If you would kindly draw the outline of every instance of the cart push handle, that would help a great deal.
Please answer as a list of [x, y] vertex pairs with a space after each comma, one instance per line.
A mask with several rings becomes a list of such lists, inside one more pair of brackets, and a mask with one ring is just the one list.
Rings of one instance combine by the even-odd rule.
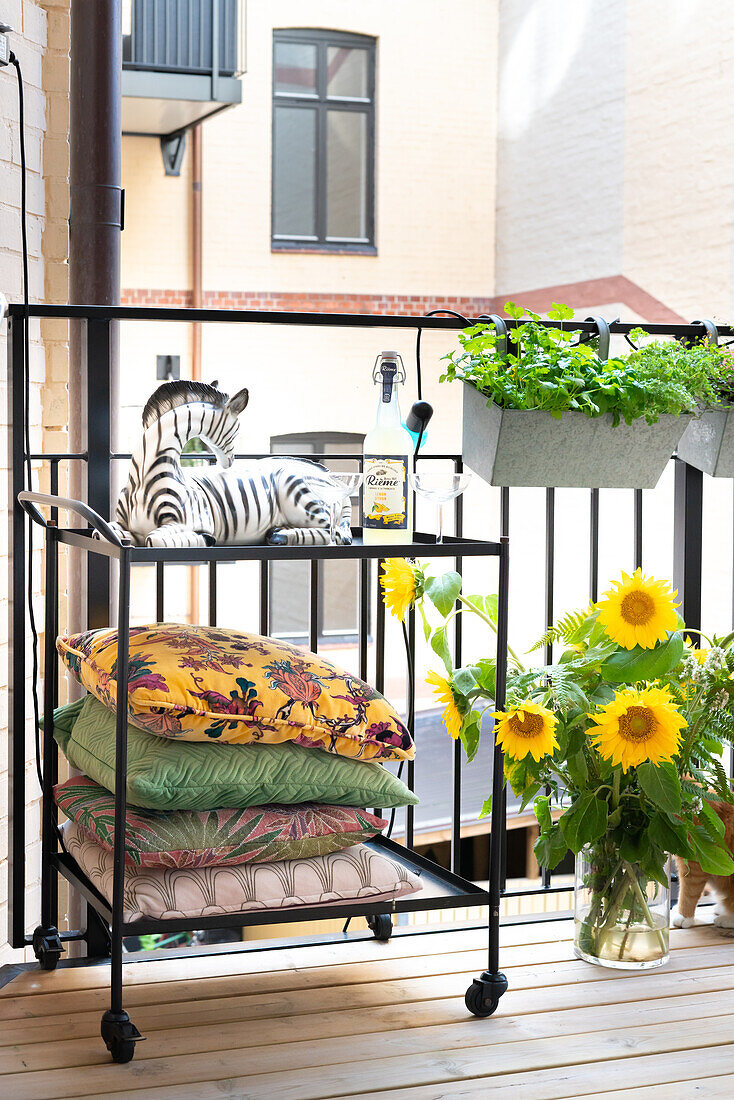
[[37, 505], [43, 505], [73, 512], [87, 521], [94, 531], [98, 533], [100, 537], [119, 548], [126, 546], [128, 542], [122, 540], [99, 514], [86, 504], [74, 499], [42, 493], [25, 490], [18, 494], [18, 501], [31, 519], [40, 526], [46, 529], [49, 525]]

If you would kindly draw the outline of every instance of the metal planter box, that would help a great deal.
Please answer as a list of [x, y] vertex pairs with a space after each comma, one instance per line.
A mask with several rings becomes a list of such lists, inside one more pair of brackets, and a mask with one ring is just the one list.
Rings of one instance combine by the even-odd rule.
[[734, 477], [734, 410], [705, 410], [700, 416], [693, 419], [686, 429], [678, 446], [678, 456], [690, 465], [710, 475], [717, 477]]
[[469, 467], [491, 485], [544, 487], [549, 486], [602, 488], [609, 487], [642, 489], [655, 487], [692, 417], [663, 414], [653, 426], [641, 418], [629, 426], [623, 422], [614, 428], [611, 413], [592, 419], [579, 412], [566, 410], [559, 420], [546, 411], [505, 410], [493, 403], [488, 406], [486, 397], [473, 387], [463, 384], [463, 457]]

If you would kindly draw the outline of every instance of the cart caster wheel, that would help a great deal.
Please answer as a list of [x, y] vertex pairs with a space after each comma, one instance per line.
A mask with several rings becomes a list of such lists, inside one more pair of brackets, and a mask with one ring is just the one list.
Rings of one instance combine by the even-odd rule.
[[465, 1003], [469, 1012], [480, 1018], [485, 1018], [490, 1016], [496, 1011], [501, 997], [508, 987], [507, 978], [502, 974], [489, 975], [485, 972], [481, 978], [474, 980], [467, 990], [465, 996]]
[[64, 950], [57, 929], [53, 927], [47, 929], [39, 926], [33, 931], [32, 944], [34, 954], [42, 969], [48, 971], [52, 971], [56, 969], [60, 956]]
[[367, 923], [375, 938], [380, 942], [388, 942], [392, 936], [393, 926], [391, 918], [388, 914], [380, 914], [367, 917]]
[[136, 1042], [143, 1039], [135, 1025], [130, 1020], [127, 1012], [114, 1013], [108, 1010], [103, 1014], [101, 1024], [101, 1034], [107, 1048], [114, 1062], [121, 1064], [130, 1062], [134, 1056]]

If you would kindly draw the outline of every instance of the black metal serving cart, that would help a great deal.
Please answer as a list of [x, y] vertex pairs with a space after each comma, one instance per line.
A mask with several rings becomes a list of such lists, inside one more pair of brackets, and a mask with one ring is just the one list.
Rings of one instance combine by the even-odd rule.
[[[68, 941], [84, 941], [88, 959], [110, 959], [111, 1006], [102, 1016], [101, 1034], [115, 1062], [130, 1061], [140, 1035], [123, 1006], [123, 939], [144, 934], [364, 916], [376, 939], [388, 939], [394, 913], [488, 906], [488, 966], [466, 991], [466, 1007], [477, 1016], [491, 1016], [508, 984], [499, 970], [499, 915], [504, 869], [505, 807], [502, 751], [495, 745], [491, 780], [493, 796], [487, 889], [460, 876], [461, 812], [461, 744], [452, 747], [451, 870], [447, 870], [415, 851], [415, 811], [406, 809], [402, 844], [382, 835], [369, 844], [421, 876], [422, 891], [391, 903], [346, 903], [185, 919], [125, 921], [123, 910], [126, 802], [128, 651], [132, 568], [153, 565], [156, 575], [156, 617], [165, 621], [165, 567], [184, 564], [206, 568], [209, 580], [209, 625], [217, 625], [217, 568], [226, 562], [259, 562], [259, 633], [268, 634], [270, 569], [278, 560], [310, 562], [304, 599], [309, 605], [309, 648], [318, 650], [319, 562], [330, 559], [357, 561], [359, 600], [358, 652], [360, 677], [367, 679], [369, 631], [374, 639], [375, 687], [382, 691], [385, 677], [385, 610], [377, 598], [374, 627], [369, 622], [370, 592], [383, 561], [390, 557], [446, 559], [460, 571], [465, 558], [496, 559], [498, 591], [496, 704], [504, 705], [508, 611], [508, 540], [482, 541], [462, 537], [462, 499], [456, 500], [455, 535], [438, 544], [432, 535], [416, 534], [411, 544], [399, 546], [364, 545], [358, 528], [352, 546], [294, 547], [256, 546], [180, 549], [140, 547], [119, 539], [99, 513], [110, 514], [111, 463], [130, 459], [111, 448], [110, 353], [115, 323], [122, 320], [289, 324], [352, 327], [432, 329], [461, 328], [461, 319], [421, 318], [116, 307], [13, 306], [9, 316], [10, 531], [9, 716], [10, 807], [9, 937], [12, 948], [31, 946], [42, 969], [54, 970]], [[114, 871], [112, 904], [100, 894], [60, 843], [53, 789], [58, 777], [58, 751], [53, 735], [53, 712], [58, 703], [60, 670], [54, 642], [59, 631], [59, 548], [68, 546], [83, 554], [87, 628], [117, 625], [120, 641], [117, 669]], [[77, 453], [33, 454], [29, 438], [29, 318], [66, 318], [79, 325], [85, 364], [86, 449]], [[38, 779], [42, 786], [41, 919], [31, 935], [27, 929], [37, 918], [26, 914], [26, 736], [37, 704], [31, 705], [40, 673], [35, 643], [29, 655], [31, 572], [33, 531], [41, 531], [45, 553], [42, 743], [37, 749]], [[59, 932], [59, 875], [87, 902], [85, 928]], [[59, 495], [59, 468], [61, 463], [82, 463], [86, 473], [86, 503]], [[410, 655], [416, 634], [412, 612], [407, 622], [407, 724], [413, 729], [415, 672]], [[35, 492], [30, 482], [32, 463], [49, 463], [50, 493]], [[461, 470], [460, 455], [421, 456], [420, 462], [450, 461]], [[405, 779], [412, 790], [421, 757], [418, 743], [418, 763], [408, 762]], [[457, 663], [461, 658], [461, 625], [457, 616], [454, 641]], [[61, 526], [60, 517], [71, 516], [71, 526]], [[360, 463], [360, 455], [337, 455]]]

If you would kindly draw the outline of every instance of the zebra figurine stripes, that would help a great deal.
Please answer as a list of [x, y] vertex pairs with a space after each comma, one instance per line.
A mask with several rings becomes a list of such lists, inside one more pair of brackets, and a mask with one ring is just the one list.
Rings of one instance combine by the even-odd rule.
[[[232, 465], [240, 415], [249, 402], [246, 388], [230, 398], [213, 385], [192, 381], [173, 381], [162, 384], [147, 401], [143, 411], [143, 436], [131, 460], [128, 479], [118, 499], [113, 529], [136, 544], [154, 547], [196, 547], [210, 545], [245, 545], [266, 542], [275, 545], [323, 545], [330, 541], [330, 503], [322, 490], [335, 484], [326, 469], [313, 461], [283, 457], [268, 457]], [[199, 438], [214, 454], [218, 463], [207, 468], [183, 468], [180, 455], [188, 440]], [[351, 544], [351, 501], [345, 498], [336, 531], [336, 543]]]

